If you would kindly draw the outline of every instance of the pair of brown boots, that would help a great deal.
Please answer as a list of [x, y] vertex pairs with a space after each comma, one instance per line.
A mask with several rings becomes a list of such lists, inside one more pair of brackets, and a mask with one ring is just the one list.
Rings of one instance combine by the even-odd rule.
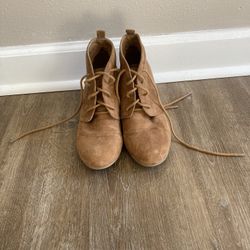
[[154, 82], [152, 72], [146, 58], [145, 50], [138, 34], [133, 30], [126, 30], [126, 34], [122, 37], [120, 45], [120, 69], [116, 69], [116, 56], [113, 43], [105, 37], [105, 31], [97, 31], [97, 38], [92, 39], [87, 47], [86, 58], [87, 74], [81, 80], [81, 98], [79, 106], [75, 113], [68, 118], [51, 125], [29, 131], [14, 139], [13, 142], [31, 134], [48, 129], [65, 122], [71, 119], [80, 112], [80, 117], [77, 134], [77, 148], [80, 158], [89, 168], [96, 169], [104, 169], [112, 165], [119, 157], [124, 143], [128, 152], [134, 160], [143, 166], [152, 167], [161, 164], [167, 157], [169, 152], [171, 141], [171, 133], [175, 137], [178, 142], [188, 148], [210, 155], [229, 157], [245, 156], [240, 153], [229, 153], [209, 151], [186, 143], [183, 139], [179, 138], [174, 130], [171, 120], [166, 110], [172, 108], [176, 108], [175, 104], [190, 95], [190, 93], [179, 98], [165, 105], [161, 104], [157, 88]]
[[97, 31], [97, 37], [91, 40], [88, 46], [86, 54], [86, 59], [87, 75], [80, 81], [86, 85], [82, 93], [82, 103], [80, 113], [80, 118], [77, 135], [77, 149], [80, 157], [84, 164], [93, 169], [103, 169], [112, 165], [119, 157], [124, 142], [126, 149], [133, 159], [141, 165], [149, 167], [158, 165], [166, 159], [169, 151], [171, 140], [171, 133], [169, 123], [160, 100], [158, 92], [154, 82], [152, 72], [146, 58], [145, 50], [138, 34], [133, 30], [126, 30], [126, 34], [122, 38], [120, 44], [120, 67], [119, 72], [116, 66], [116, 55], [114, 46], [110, 39], [106, 39], [104, 31]]

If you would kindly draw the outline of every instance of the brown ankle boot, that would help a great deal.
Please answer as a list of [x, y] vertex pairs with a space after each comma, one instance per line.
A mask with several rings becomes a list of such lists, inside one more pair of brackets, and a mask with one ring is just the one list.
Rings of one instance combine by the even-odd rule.
[[120, 43], [120, 54], [121, 70], [118, 78], [119, 84], [119, 91], [121, 106], [121, 114], [123, 134], [123, 139], [127, 150], [134, 160], [144, 166], [150, 167], [158, 165], [166, 159], [170, 148], [171, 140], [171, 132], [167, 118], [160, 102], [158, 91], [153, 79], [152, 72], [146, 58], [145, 50], [140, 39], [139, 35], [134, 32], [134, 30], [127, 30]]
[[77, 149], [81, 159], [89, 168], [96, 169], [103, 169], [112, 165], [119, 157], [123, 144], [120, 125], [119, 104], [115, 92], [116, 58], [114, 46], [110, 40], [105, 37], [105, 31], [97, 31], [97, 37], [91, 40], [88, 46], [86, 54], [86, 58], [87, 76], [84, 82], [85, 86], [82, 97], [82, 104], [80, 112], [80, 118], [77, 135]]

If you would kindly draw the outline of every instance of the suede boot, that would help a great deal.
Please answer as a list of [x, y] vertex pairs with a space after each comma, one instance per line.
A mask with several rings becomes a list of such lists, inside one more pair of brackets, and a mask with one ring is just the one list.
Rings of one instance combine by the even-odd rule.
[[115, 91], [116, 71], [116, 58], [114, 46], [110, 40], [105, 37], [105, 31], [97, 31], [97, 37], [91, 40], [88, 46], [86, 54], [86, 60], [87, 74], [86, 78], [82, 80], [85, 85], [82, 95], [82, 103], [80, 113], [80, 117], [77, 134], [77, 149], [80, 157], [84, 164], [93, 169], [103, 169], [112, 165], [119, 158], [123, 143], [120, 125], [119, 104]]
[[160, 102], [158, 91], [154, 81], [151, 69], [147, 61], [145, 51], [139, 36], [134, 30], [126, 30], [126, 34], [122, 38], [120, 45], [120, 54], [121, 70], [119, 76], [119, 93], [121, 105], [121, 117], [124, 143], [127, 150], [133, 159], [141, 165], [148, 167], [156, 166], [163, 162], [167, 157], [169, 152], [171, 141], [171, 132], [168, 120], [166, 116], [163, 108]]

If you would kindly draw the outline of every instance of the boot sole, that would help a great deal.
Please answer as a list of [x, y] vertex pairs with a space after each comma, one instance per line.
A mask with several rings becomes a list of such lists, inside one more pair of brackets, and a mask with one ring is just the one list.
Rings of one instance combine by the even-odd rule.
[[130, 155], [133, 159], [133, 160], [139, 164], [140, 165], [144, 167], [151, 168], [151, 167], [155, 167], [161, 164], [167, 159], [168, 155], [168, 153], [165, 158], [161, 161], [157, 163], [151, 164], [147, 164], [143, 162], [137, 160], [131, 155]]
[[108, 168], [112, 166], [119, 158], [119, 157], [111, 163], [107, 165], [100, 168], [96, 168], [92, 166], [88, 165], [83, 162], [85, 166], [86, 166], [90, 169], [95, 170], [103, 170]]
[[120, 156], [122, 151], [122, 147], [121, 146], [120, 152], [117, 158], [112, 162], [111, 163], [100, 168], [98, 168], [91, 166], [87, 164], [83, 161], [81, 160], [84, 164], [84, 165], [90, 169], [95, 170], [102, 170], [106, 169], [110, 167], [118, 160]]

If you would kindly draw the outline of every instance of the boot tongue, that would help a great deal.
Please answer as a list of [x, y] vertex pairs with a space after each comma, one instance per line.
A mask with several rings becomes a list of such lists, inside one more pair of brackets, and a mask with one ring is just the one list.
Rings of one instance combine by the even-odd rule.
[[[138, 70], [138, 65], [134, 64], [136, 65], [130, 65], [130, 69], [131, 69], [137, 72]], [[143, 108], [138, 104], [136, 104], [135, 109], [136, 110], [140, 110]], [[138, 88], [137, 91], [135, 93], [135, 98], [138, 99], [139, 99], [139, 97]], [[132, 76], [133, 78], [133, 74], [132, 72]], [[136, 83], [136, 80], [135, 81]]]
[[[127, 36], [126, 34], [128, 40], [133, 39], [136, 47], [138, 46], [140, 50], [140, 60], [138, 63], [134, 64], [128, 64], [128, 63], [125, 59], [124, 62], [124, 67], [128, 69], [128, 70], [132, 69], [131, 70], [135, 71], [140, 74], [143, 70], [145, 62], [145, 52], [141, 42], [140, 37], [136, 34], [134, 30], [126, 30]], [[136, 104], [135, 109], [136, 110], [141, 110], [144, 108], [138, 104]], [[137, 91], [135, 93], [135, 98], [136, 100], [140, 98], [139, 97], [138, 88]], [[134, 82], [136, 84], [138, 80], [138, 78], [136, 78]], [[134, 75], [133, 71], [132, 73], [131, 71], [131, 77], [135, 76]]]
[[[96, 88], [103, 88], [103, 76], [101, 76], [97, 78], [96, 81]], [[96, 107], [96, 112], [107, 112], [107, 110], [105, 106], [102, 105], [100, 106], [97, 108]], [[97, 95], [97, 101], [104, 102], [103, 95], [101, 92]], [[103, 68], [98, 68], [93, 71], [96, 73], [101, 71], [102, 72], [106, 70]]]

